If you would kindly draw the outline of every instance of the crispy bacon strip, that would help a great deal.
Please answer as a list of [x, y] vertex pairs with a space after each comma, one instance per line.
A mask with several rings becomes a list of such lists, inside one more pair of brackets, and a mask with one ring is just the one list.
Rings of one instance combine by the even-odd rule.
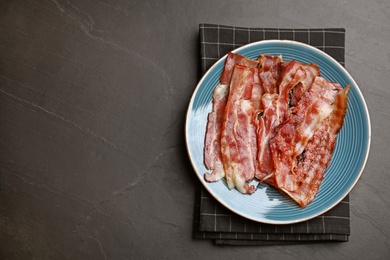
[[229, 52], [225, 61], [224, 68], [220, 78], [220, 82], [223, 84], [229, 84], [231, 79], [233, 70], [235, 65], [243, 65], [250, 68], [254, 68], [258, 66], [258, 61], [249, 59], [246, 57], [242, 55], [230, 52]]
[[340, 85], [336, 83], [332, 83], [320, 77], [316, 77], [312, 85], [310, 90], [304, 97], [297, 110], [301, 110], [296, 112], [304, 116], [300, 123], [299, 129], [304, 131], [297, 131], [294, 140], [295, 148], [293, 156], [297, 156], [301, 154], [311, 136], [315, 131], [322, 120], [323, 120], [327, 117], [332, 113], [335, 106], [330, 107], [335, 101], [336, 94], [342, 89]]
[[290, 105], [292, 106], [296, 106], [299, 100], [305, 91], [309, 88], [316, 77], [320, 76], [320, 70], [317, 64], [313, 63], [314, 64], [300, 64], [303, 69], [304, 69], [306, 73], [306, 77], [301, 80], [297, 86], [296, 86], [292, 89]]
[[333, 110], [331, 115], [323, 121], [320, 127], [309, 141], [305, 148], [304, 152], [297, 157], [297, 163], [293, 170], [296, 175], [298, 180], [299, 188], [295, 191], [284, 191], [302, 207], [306, 207], [315, 197], [318, 192], [326, 170], [329, 166], [334, 148], [336, 144], [336, 137], [342, 126], [346, 112], [347, 106], [348, 91], [350, 86], [348, 86], [337, 93], [335, 101], [332, 107]]
[[273, 56], [266, 54], [262, 54], [264, 55], [260, 55], [258, 59], [260, 68], [258, 73], [262, 84], [263, 92], [272, 94], [277, 93], [278, 93], [277, 83], [281, 72], [281, 68], [280, 64], [282, 61], [282, 57], [280, 56]]
[[256, 136], [256, 127], [254, 121], [254, 108], [251, 100], [254, 81], [254, 69], [239, 65], [235, 65], [230, 85], [230, 91], [228, 101], [226, 105], [221, 137], [221, 144], [222, 160], [229, 189], [236, 187], [241, 193], [252, 194], [255, 190], [255, 186], [249, 186], [246, 182], [253, 179], [256, 166], [256, 153], [257, 149]]
[[210, 182], [214, 182], [219, 180], [223, 178], [225, 174], [222, 163], [220, 142], [221, 136], [223, 117], [225, 107], [227, 102], [228, 96], [228, 85], [218, 84], [215, 88], [213, 92], [213, 96], [212, 103], [213, 105], [212, 112], [208, 114], [208, 119], [205, 139], [204, 162], [205, 165], [208, 170], [213, 170], [211, 174], [205, 174], [204, 177], [206, 181]]
[[[331, 118], [336, 117], [338, 122], [342, 122], [346, 111], [347, 93], [348, 89], [340, 91], [342, 87], [338, 84], [329, 82], [323, 78], [317, 77], [309, 89], [304, 94], [296, 107], [290, 110], [288, 119], [277, 129], [275, 138], [270, 143], [270, 147], [275, 165], [275, 170], [273, 177], [277, 187], [288, 194], [303, 207], [314, 198], [322, 179], [323, 174], [328, 166], [335, 143], [336, 134], [332, 131], [333, 127], [330, 124]], [[305, 196], [305, 201], [301, 198]]]
[[341, 129], [343, 125], [346, 112], [347, 108], [348, 93], [350, 88], [349, 84], [337, 94], [336, 99], [333, 106], [334, 106], [334, 110], [331, 118], [331, 122], [332, 128], [331, 130], [333, 134], [337, 135]]
[[[237, 64], [242, 64], [253, 68], [257, 66], [258, 61], [251, 60], [242, 55], [229, 52], [225, 61], [224, 70], [220, 78], [220, 83], [215, 88], [213, 92], [213, 106], [212, 111], [208, 116], [205, 139], [204, 158], [204, 164], [208, 170], [212, 170], [211, 174], [205, 174], [204, 177], [207, 182], [214, 182], [220, 180], [225, 176], [221, 156], [221, 150], [220, 143], [222, 127], [222, 121], [225, 107], [228, 99], [229, 91], [229, 85], [233, 71], [234, 66]], [[258, 87], [254, 87], [252, 96], [255, 101], [261, 97], [261, 89]], [[256, 86], [258, 86], [259, 79], [255, 77]]]
[[289, 92], [300, 82], [305, 79], [306, 73], [300, 64], [292, 60], [290, 63], [283, 65], [283, 70], [280, 75], [278, 87], [279, 87], [279, 95], [265, 93], [262, 98], [262, 103], [264, 111], [263, 116], [259, 119], [258, 130], [258, 168], [256, 172], [256, 177], [262, 181], [264, 181], [268, 179], [274, 171], [274, 165], [269, 146], [269, 142], [274, 136], [274, 129], [285, 120], [285, 115], [289, 107]]
[[317, 77], [310, 88], [304, 95], [296, 107], [289, 111], [288, 119], [277, 129], [275, 137], [270, 143], [270, 147], [275, 165], [274, 177], [278, 187], [283, 190], [294, 191], [298, 189], [297, 179], [293, 171], [294, 163], [297, 156], [301, 154], [307, 143], [321, 124], [321, 122], [331, 114], [332, 110], [332, 104], [336, 94], [340, 87], [321, 78]]
[[274, 136], [273, 132], [274, 128], [278, 125], [279, 121], [277, 113], [277, 108], [278, 94], [273, 94], [267, 93], [262, 96], [262, 106], [264, 111], [258, 121], [259, 123], [257, 136], [258, 144], [258, 168], [256, 172], [256, 179], [262, 180], [267, 174], [271, 174], [274, 169], [274, 165], [269, 147], [269, 143], [270, 139]]
[[277, 109], [278, 109], [279, 123], [282, 123], [285, 119], [285, 115], [289, 107], [289, 92], [300, 82], [306, 77], [306, 73], [300, 64], [292, 60], [285, 68], [282, 72], [279, 79], [279, 95]]
[[296, 177], [298, 186], [299, 188], [294, 191], [283, 189], [281, 189], [302, 207], [306, 207], [315, 197], [318, 192], [326, 170], [329, 165], [336, 142], [336, 135], [330, 133], [330, 128], [331, 129], [329, 117], [322, 122], [322, 123], [319, 129], [314, 134], [308, 143], [304, 151], [297, 159], [296, 167], [293, 170]]

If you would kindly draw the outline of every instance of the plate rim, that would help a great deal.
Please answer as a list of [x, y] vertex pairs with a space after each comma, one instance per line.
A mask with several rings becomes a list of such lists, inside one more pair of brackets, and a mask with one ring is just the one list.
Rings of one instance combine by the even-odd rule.
[[197, 93], [202, 85], [205, 79], [218, 64], [226, 59], [227, 53], [217, 60], [214, 63], [201, 77], [192, 93], [190, 101], [187, 107], [184, 130], [186, 147], [187, 153], [191, 163], [193, 170], [205, 189], [210, 193], [210, 195], [226, 208], [232, 212], [245, 218], [256, 222], [268, 224], [279, 224], [277, 225], [291, 224], [303, 222], [319, 216], [330, 210], [337, 205], [347, 196], [356, 185], [360, 178], [366, 166], [370, 152], [371, 144], [371, 122], [369, 110], [365, 99], [357, 83], [344, 66], [343, 66], [331, 56], [323, 51], [311, 45], [293, 40], [274, 39], [272, 40], [264, 40], [252, 42], [231, 50], [232, 53], [237, 53], [244, 49], [248, 48], [255, 45], [270, 44], [278, 44], [282, 43], [301, 46], [301, 47], [310, 49], [332, 61], [348, 78], [354, 85], [358, 95], [362, 101], [364, 113], [367, 119], [367, 148], [362, 165], [356, 178], [354, 181], [342, 195], [339, 199], [335, 201], [332, 205], [310, 216], [293, 220], [288, 220], [284, 221], [278, 220], [270, 220], [264, 219], [260, 220], [242, 213], [234, 209], [220, 200], [204, 182], [203, 177], [198, 174], [191, 155], [189, 147], [188, 133], [187, 126], [188, 128], [189, 115]]

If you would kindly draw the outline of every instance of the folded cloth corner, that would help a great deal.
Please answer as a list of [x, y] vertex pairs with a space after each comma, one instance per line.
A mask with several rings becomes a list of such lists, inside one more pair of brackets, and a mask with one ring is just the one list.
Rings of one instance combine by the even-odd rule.
[[[345, 197], [340, 203], [324, 214], [310, 220], [294, 224], [276, 225], [261, 223], [246, 219], [228, 210], [210, 195], [199, 183], [196, 195], [194, 221], [194, 239], [212, 239], [216, 245], [272, 245], [306, 243], [337, 242], [347, 242], [350, 234], [350, 219], [349, 196]], [[200, 39], [201, 69], [203, 74], [217, 61], [228, 52], [246, 44], [257, 41], [272, 39], [281, 39], [297, 41], [311, 45], [327, 53], [342, 65], [345, 66], [345, 28], [318, 28], [312, 29], [250, 28], [208, 24], [200, 24], [199, 29]]]

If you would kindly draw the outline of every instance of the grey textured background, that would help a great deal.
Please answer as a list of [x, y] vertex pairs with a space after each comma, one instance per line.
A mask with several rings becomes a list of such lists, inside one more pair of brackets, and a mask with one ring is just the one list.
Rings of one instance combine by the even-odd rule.
[[[390, 2], [386, 0], [333, 1], [290, 1], [286, 0], [250, 1], [114, 1], [92, 0], [14, 1], [2, 0], [0, 7], [0, 258], [11, 259], [198, 259], [202, 257], [209, 259], [259, 258], [264, 259], [383, 259], [390, 255], [390, 196], [389, 124], [390, 96]], [[348, 243], [259, 247], [216, 247], [209, 241], [192, 240], [194, 191], [196, 179], [187, 156], [184, 139], [184, 125], [186, 108], [200, 75], [198, 23], [210, 23], [240, 26], [293, 28], [346, 27], [346, 67], [360, 87], [369, 107], [372, 126], [372, 145], [369, 159], [361, 179], [351, 193], [351, 237]]]

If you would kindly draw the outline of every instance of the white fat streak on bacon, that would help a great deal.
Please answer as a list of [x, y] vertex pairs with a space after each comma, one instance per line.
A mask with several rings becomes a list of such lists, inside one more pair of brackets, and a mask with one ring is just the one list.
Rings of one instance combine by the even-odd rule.
[[237, 123], [235, 126], [235, 135], [236, 143], [238, 147], [239, 155], [239, 163], [235, 164], [236, 168], [233, 176], [235, 185], [237, 189], [242, 193], [251, 193], [254, 191], [254, 187], [249, 187], [246, 182], [253, 179], [256, 168], [257, 161], [256, 160], [257, 147], [256, 140], [256, 127], [254, 123], [253, 116], [254, 108], [252, 102], [249, 100], [240, 100], [237, 109]]
[[261, 100], [263, 93], [259, 76], [258, 72], [258, 68], [254, 68], [255, 72], [254, 73], [254, 83], [252, 91], [252, 97], [251, 99], [253, 103], [255, 111], [256, 114], [260, 112], [261, 110]]
[[223, 178], [225, 174], [222, 163], [220, 142], [221, 136], [223, 117], [225, 107], [227, 102], [228, 96], [228, 85], [218, 84], [215, 88], [213, 92], [213, 98], [212, 102], [213, 106], [212, 111], [208, 116], [207, 128], [206, 133], [205, 140], [204, 163], [208, 170], [212, 170], [212, 174], [205, 174], [204, 177], [206, 181], [210, 182], [214, 182], [219, 180]]
[[307, 110], [307, 115], [303, 120], [299, 129], [302, 131], [296, 133], [294, 141], [295, 145], [293, 156], [297, 156], [302, 153], [307, 143], [313, 135], [315, 131], [319, 126], [322, 121], [331, 114], [332, 110], [331, 105], [319, 99], [318, 101], [311, 105]]
[[271, 142], [270, 147], [275, 165], [275, 169], [274, 176], [277, 186], [284, 191], [296, 191], [299, 187], [299, 181], [293, 169], [296, 163], [296, 159], [304, 150], [308, 142], [319, 128], [321, 124], [333, 111], [332, 103], [334, 102], [336, 94], [342, 88], [337, 84], [331, 83], [320, 77], [316, 77], [312, 85], [304, 94], [296, 107], [291, 109], [287, 120], [277, 129], [275, 137]]
[[246, 182], [253, 179], [254, 175], [256, 160], [255, 160], [257, 148], [254, 118], [254, 107], [251, 101], [252, 93], [254, 82], [254, 69], [248, 68], [243, 66], [237, 65], [234, 69], [230, 85], [230, 91], [224, 114], [224, 119], [222, 128], [221, 143], [222, 160], [225, 171], [225, 176], [229, 189], [236, 187], [241, 193], [252, 194], [255, 190], [255, 186], [249, 186]]
[[298, 131], [296, 134], [294, 142], [296, 143], [295, 151], [294, 152], [294, 156], [297, 156], [302, 153], [308, 141], [312, 136], [320, 123], [333, 112], [334, 108], [333, 104], [335, 101], [336, 94], [343, 88], [337, 84], [329, 82], [323, 78], [317, 76], [314, 81], [308, 94], [304, 95], [302, 102], [299, 103], [300, 105], [299, 109], [305, 109], [304, 115], [305, 115], [298, 129], [303, 129], [302, 133]]

